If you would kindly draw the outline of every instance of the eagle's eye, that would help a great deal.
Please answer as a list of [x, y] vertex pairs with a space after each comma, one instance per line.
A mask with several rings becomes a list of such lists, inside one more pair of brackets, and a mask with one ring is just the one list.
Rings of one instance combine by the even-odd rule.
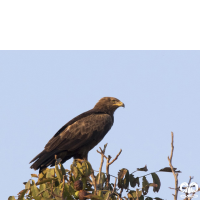
[[112, 103], [115, 104], [116, 102], [116, 100], [112, 100]]

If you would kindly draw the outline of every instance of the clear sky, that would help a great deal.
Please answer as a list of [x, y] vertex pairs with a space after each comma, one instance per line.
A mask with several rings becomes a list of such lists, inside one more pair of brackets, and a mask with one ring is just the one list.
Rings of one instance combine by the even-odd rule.
[[[15, 195], [24, 188], [23, 182], [31, 178], [30, 174], [39, 172], [30, 169], [29, 161], [40, 152], [49, 140], [64, 124], [77, 115], [92, 108], [100, 98], [107, 96], [116, 97], [125, 103], [125, 109], [119, 108], [115, 113], [115, 121], [114, 125], [102, 142], [89, 152], [89, 159], [94, 169], [98, 170], [100, 162], [100, 156], [96, 151], [98, 147], [108, 143], [106, 154], [115, 157], [121, 148], [122, 153], [116, 162], [110, 166], [110, 173], [116, 176], [119, 169], [126, 168], [131, 172], [147, 164], [150, 173], [168, 166], [167, 156], [171, 153], [171, 130], [175, 134], [174, 143], [175, 147], [173, 161], [173, 165], [183, 172], [179, 176], [179, 183], [188, 182], [189, 176], [194, 176], [194, 181], [200, 184], [199, 157], [200, 108], [200, 51], [0, 51], [0, 89], [1, 93], [0, 114], [0, 131], [1, 137], [0, 141], [1, 175], [1, 199], [6, 199], [11, 195]], [[170, 173], [158, 173], [161, 180], [161, 190], [157, 195], [149, 191], [149, 196], [172, 199], [174, 191], [167, 187], [174, 187], [174, 176]], [[69, 168], [72, 160], [65, 162], [64, 167]], [[151, 176], [146, 178], [151, 182]], [[141, 176], [142, 172], [137, 174]]]

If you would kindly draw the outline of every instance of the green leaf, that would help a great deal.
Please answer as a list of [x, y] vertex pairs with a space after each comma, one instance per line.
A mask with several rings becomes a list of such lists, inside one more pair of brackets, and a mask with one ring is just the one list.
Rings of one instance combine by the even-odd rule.
[[[52, 188], [48, 187], [50, 188], [47, 188], [46, 189], [46, 184], [41, 184], [40, 187], [40, 193], [39, 191], [38, 195], [41, 194], [42, 194], [42, 197], [46, 198], [50, 198], [51, 196], [49, 192], [48, 193], [48, 189], [50, 190]], [[46, 191], [45, 192], [45, 190], [46, 190]]]
[[73, 192], [75, 196], [75, 193], [72, 188], [71, 186], [66, 183], [64, 184], [63, 197], [64, 199], [71, 200], [73, 199], [71, 195]]
[[28, 190], [29, 189], [25, 189], [21, 191], [18, 193], [19, 197], [18, 195], [18, 200], [23, 200], [24, 198], [24, 196]]
[[139, 197], [142, 195], [142, 191], [141, 190], [137, 190], [137, 192], [136, 194], [136, 191], [134, 190], [130, 190], [128, 194], [129, 194], [128, 197], [131, 198], [137, 198], [137, 194], [138, 194], [138, 198]]
[[26, 189], [30, 189], [31, 183], [30, 185], [30, 180], [26, 183], [25, 188]]
[[154, 187], [153, 190], [154, 192], [158, 192], [160, 188], [161, 184], [160, 180], [157, 174], [155, 173], [151, 173], [153, 179], [153, 183], [157, 184], [157, 187]]
[[60, 163], [59, 165], [61, 170], [62, 176], [63, 178], [63, 175], [66, 175], [66, 171], [62, 164]]
[[53, 191], [53, 192], [56, 196], [55, 195], [56, 200], [62, 200], [61, 194], [61, 190], [57, 187], [58, 188], [54, 188]]
[[112, 191], [107, 191], [106, 194], [105, 194], [103, 199], [106, 200], [110, 194], [111, 192]]
[[129, 179], [131, 187], [135, 187], [137, 183], [138, 187], [140, 186], [139, 177], [135, 178], [134, 179], [134, 175], [130, 174], [129, 177]]
[[58, 179], [56, 178], [49, 178], [45, 179], [41, 179], [43, 180], [37, 182], [36, 185], [39, 185], [45, 183], [53, 181], [51, 180], [56, 181]]
[[137, 194], [139, 198], [142, 194], [142, 190], [137, 190], [139, 189], [136, 190], [137, 192], [136, 198], [137, 196]]
[[145, 176], [143, 176], [143, 177], [142, 181], [143, 179], [142, 186], [142, 190], [144, 195], [146, 195], [148, 192], [149, 186], [149, 182], [147, 180]]
[[62, 176], [61, 171], [58, 167], [58, 165], [55, 165], [55, 171], [56, 175], [59, 180], [62, 180]]
[[45, 168], [39, 175], [39, 179], [41, 179], [47, 176], [46, 175], [46, 174], [49, 169], [50, 168]]
[[97, 190], [97, 194], [98, 196], [103, 198], [103, 191], [101, 190]]
[[[31, 193], [35, 200], [40, 200], [40, 197], [37, 196], [38, 192], [39, 194], [39, 189], [36, 187], [35, 182], [31, 187]], [[32, 181], [33, 183], [33, 180]]]
[[121, 169], [118, 173], [118, 187], [121, 188], [127, 189], [129, 185], [129, 171], [126, 169], [125, 168]]
[[139, 200], [144, 200], [144, 196], [142, 194], [139, 198]]
[[[172, 172], [171, 168], [170, 167], [166, 167], [161, 169], [158, 171], [165, 172]], [[180, 170], [176, 171], [177, 168], [173, 168], [176, 173], [181, 173], [181, 171]]]
[[[106, 180], [105, 174], [101, 172], [101, 176], [99, 182], [101, 188], [102, 188], [104, 183]], [[100, 173], [98, 173], [95, 179], [96, 181], [96, 186], [98, 184], [99, 174]]]
[[16, 200], [14, 196], [9, 196], [8, 200]]
[[137, 168], [137, 171], [148, 171], [147, 166], [146, 164], [145, 167], [141, 168]]
[[154, 198], [148, 197], [144, 200], [154, 200], [152, 199]]
[[153, 199], [160, 200], [164, 200], [160, 198], [158, 198], [160, 197], [156, 197]]
[[85, 190], [87, 182], [86, 177], [84, 175], [81, 179], [83, 184], [83, 190]]
[[82, 176], [83, 174], [83, 170], [82, 165], [78, 160], [76, 163], [78, 169], [81, 174]]
[[83, 174], [85, 176], [89, 176], [92, 174], [92, 170], [93, 171], [90, 163], [86, 161], [85, 160], [82, 164]]
[[74, 176], [75, 180], [76, 180], [79, 174], [78, 172], [79, 172], [78, 168], [75, 166], [71, 165], [71, 169], [72, 173]]
[[[38, 196], [46, 191], [48, 189], [44, 188], [46, 189], [40, 190], [40, 192], [38, 192], [37, 196]], [[52, 188], [47, 188], [50, 189]], [[45, 185], [45, 184], [44, 183], [44, 185]]]
[[33, 179], [31, 185], [31, 186], [35, 185], [35, 181]]
[[49, 179], [47, 178], [51, 178], [55, 177], [55, 172], [54, 168], [50, 168], [52, 169], [48, 169], [46, 173], [46, 178]]

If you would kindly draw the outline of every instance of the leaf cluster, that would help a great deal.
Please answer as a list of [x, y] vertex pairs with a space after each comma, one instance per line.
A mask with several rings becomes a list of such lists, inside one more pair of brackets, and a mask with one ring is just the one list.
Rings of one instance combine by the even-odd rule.
[[[135, 177], [133, 173], [129, 173], [129, 169], [124, 168], [118, 171], [118, 177], [116, 177], [117, 183], [110, 183], [110, 179], [108, 179], [108, 174], [101, 172], [95, 175], [91, 165], [88, 161], [74, 160], [71, 165], [70, 170], [65, 169], [58, 159], [55, 163], [55, 168], [47, 168], [40, 173], [39, 175], [35, 174], [31, 174], [32, 178], [25, 183], [25, 188], [18, 193], [17, 200], [33, 200], [31, 199], [40, 200], [74, 200], [78, 199], [83, 200], [87, 199], [98, 200], [106, 200], [110, 199], [115, 200], [128, 200], [126, 199], [134, 200], [142, 200], [144, 199], [149, 200], [153, 198], [146, 196], [148, 193], [150, 187], [153, 187], [153, 192], [159, 192], [161, 184], [160, 180], [156, 172], [152, 173], [139, 177]], [[171, 172], [167, 167], [157, 171], [160, 172]], [[136, 172], [137, 171], [148, 171], [146, 166], [142, 168], [137, 168]], [[148, 175], [152, 177], [152, 182], [149, 182], [146, 177]], [[10, 196], [7, 200], [16, 200], [15, 196]], [[122, 197], [122, 193], [126, 191], [126, 196]], [[153, 199], [159, 200], [160, 198], [157, 197]]]

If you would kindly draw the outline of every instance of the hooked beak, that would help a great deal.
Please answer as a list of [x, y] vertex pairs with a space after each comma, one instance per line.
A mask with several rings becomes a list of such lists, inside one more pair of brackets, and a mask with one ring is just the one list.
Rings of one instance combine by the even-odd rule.
[[119, 107], [124, 107], [125, 109], [125, 104], [124, 103], [120, 101], [121, 102], [117, 102], [116, 104], [113, 104]]

